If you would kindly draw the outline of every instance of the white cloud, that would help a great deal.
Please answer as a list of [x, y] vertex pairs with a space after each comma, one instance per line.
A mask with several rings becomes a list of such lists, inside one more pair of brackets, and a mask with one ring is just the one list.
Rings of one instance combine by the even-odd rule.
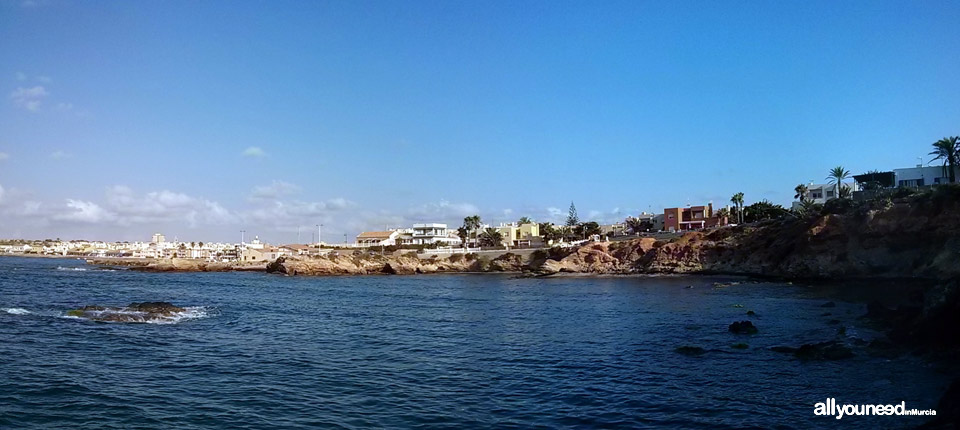
[[0, 153], [0, 161], [6, 160], [10, 158], [9, 154], [1, 152]]
[[25, 73], [21, 72], [16, 72], [16, 79], [19, 81], [23, 81], [27, 79], [27, 75]]
[[117, 216], [93, 202], [70, 199], [66, 199], [66, 209], [53, 216], [54, 220], [62, 221], [84, 223], [97, 223], [113, 221]]
[[61, 150], [57, 150], [50, 154], [50, 157], [56, 159], [61, 159], [69, 157], [69, 154]]
[[294, 194], [300, 191], [300, 186], [282, 181], [275, 180], [269, 185], [256, 186], [251, 190], [250, 199], [253, 200], [274, 200], [286, 195]]
[[43, 99], [47, 97], [49, 94], [43, 86], [37, 86], [29, 88], [19, 87], [10, 95], [10, 97], [16, 105], [30, 111], [38, 111]]
[[1, 184], [0, 186], [0, 204], [2, 204], [4, 200], [5, 191]]
[[266, 156], [265, 151], [258, 147], [251, 146], [242, 151], [241, 155], [247, 157], [262, 157]]
[[107, 208], [117, 214], [117, 223], [124, 225], [150, 223], [185, 222], [191, 227], [207, 224], [231, 223], [236, 221], [236, 217], [218, 203], [180, 193], [167, 190], [150, 192], [143, 195], [137, 195], [131, 188], [124, 186], [114, 186], [107, 189], [106, 204]]
[[37, 76], [35, 79], [39, 82], [44, 83], [48, 83], [52, 82], [52, 79], [50, 77], [46, 76]]
[[73, 103], [61, 102], [57, 104], [57, 109], [63, 111], [68, 111], [73, 109]]

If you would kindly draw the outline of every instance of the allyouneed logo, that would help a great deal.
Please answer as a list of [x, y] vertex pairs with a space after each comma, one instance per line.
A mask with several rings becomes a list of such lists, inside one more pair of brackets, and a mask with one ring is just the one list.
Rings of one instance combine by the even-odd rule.
[[848, 404], [838, 405], [835, 398], [829, 398], [824, 402], [819, 402], [814, 405], [814, 414], [820, 416], [834, 416], [838, 420], [845, 416], [884, 415], [915, 416], [936, 416], [936, 411], [932, 409], [925, 410], [911, 409], [907, 409], [904, 400], [899, 404], [859, 404], [861, 405]]

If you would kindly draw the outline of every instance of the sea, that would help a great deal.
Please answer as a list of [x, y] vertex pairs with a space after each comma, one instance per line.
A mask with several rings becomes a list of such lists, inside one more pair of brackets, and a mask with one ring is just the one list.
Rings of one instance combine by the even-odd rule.
[[[868, 300], [898, 295], [897, 286], [807, 284], [706, 276], [568, 277], [527, 278], [506, 274], [447, 274], [396, 276], [291, 277], [261, 273], [146, 273], [120, 268], [91, 266], [80, 260], [4, 257], [0, 259], [0, 429], [307, 429], [464, 429], [608, 429], [631, 428], [710, 429], [909, 428], [924, 423], [927, 417], [885, 416], [815, 416], [815, 404], [832, 397], [838, 404], [906, 404], [907, 408], [932, 409], [955, 375], [949, 364], [910, 354], [874, 355], [864, 344], [883, 335], [880, 328], [861, 318]], [[185, 308], [184, 313], [147, 323], [105, 323], [67, 316], [67, 311], [87, 305], [120, 306], [143, 301], [166, 301]], [[855, 356], [839, 361], [804, 361], [769, 348], [838, 340], [851, 346]], [[760, 331], [752, 335], [730, 333], [729, 324], [749, 319]], [[680, 347], [702, 347], [702, 353], [682, 354]]]

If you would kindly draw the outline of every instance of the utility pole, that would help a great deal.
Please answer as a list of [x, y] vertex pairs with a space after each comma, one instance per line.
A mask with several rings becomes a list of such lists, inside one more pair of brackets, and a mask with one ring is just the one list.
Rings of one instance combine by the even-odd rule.
[[240, 230], [241, 236], [241, 247], [244, 243], [244, 236], [245, 230]]
[[297, 233], [297, 243], [300, 244], [301, 242], [300, 227], [298, 224]]
[[347, 234], [345, 233], [343, 234], [344, 238], [344, 244], [347, 244]]

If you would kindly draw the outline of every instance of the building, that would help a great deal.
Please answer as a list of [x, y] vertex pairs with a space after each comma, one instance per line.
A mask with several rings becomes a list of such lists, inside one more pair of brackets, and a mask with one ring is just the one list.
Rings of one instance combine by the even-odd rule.
[[[830, 200], [837, 198], [837, 188], [836, 184], [815, 184], [811, 182], [811, 183], [807, 185], [807, 191], [805, 195], [805, 201], [812, 202], [818, 204], [823, 204]], [[853, 183], [842, 183], [841, 187], [846, 187], [853, 191], [858, 190], [857, 185], [854, 181]], [[801, 205], [800, 201], [795, 201], [791, 204], [793, 209], [797, 209]]]
[[461, 240], [447, 228], [447, 224], [437, 223], [422, 223], [418, 224], [414, 224], [409, 236], [404, 238], [403, 243], [407, 243], [415, 245], [428, 244], [439, 244], [445, 246], [453, 246], [460, 245]]
[[355, 244], [362, 246], [389, 246], [397, 244], [397, 239], [400, 234], [397, 230], [390, 230], [388, 231], [379, 231], [363, 232], [356, 236]]
[[[925, 166], [920, 165], [910, 168], [893, 169], [894, 179], [894, 183], [896, 187], [920, 187], [943, 184], [949, 183], [949, 168], [944, 168], [941, 166]], [[955, 177], [960, 177], [960, 172], [955, 172]]]
[[600, 225], [601, 236], [612, 236], [614, 237], [619, 236], [623, 236], [627, 234], [626, 228], [626, 224], [622, 223], [617, 223], [613, 224], [605, 225]]
[[159, 233], [155, 233], [152, 237], [151, 243], [158, 244], [164, 243], [165, 241], [165, 237], [164, 235]]
[[503, 245], [510, 247], [520, 247], [543, 246], [543, 241], [539, 231], [539, 224], [535, 223], [520, 224], [512, 223], [503, 223], [496, 228], [500, 233], [503, 238]]
[[728, 223], [727, 217], [723, 217], [717, 216], [712, 207], [712, 202], [705, 206], [692, 206], [684, 208], [668, 208], [664, 210], [664, 230], [669, 231], [682, 231], [695, 230], [725, 225]]
[[309, 245], [299, 244], [288, 244], [280, 247], [280, 251], [285, 255], [308, 255], [310, 251], [311, 247]]

